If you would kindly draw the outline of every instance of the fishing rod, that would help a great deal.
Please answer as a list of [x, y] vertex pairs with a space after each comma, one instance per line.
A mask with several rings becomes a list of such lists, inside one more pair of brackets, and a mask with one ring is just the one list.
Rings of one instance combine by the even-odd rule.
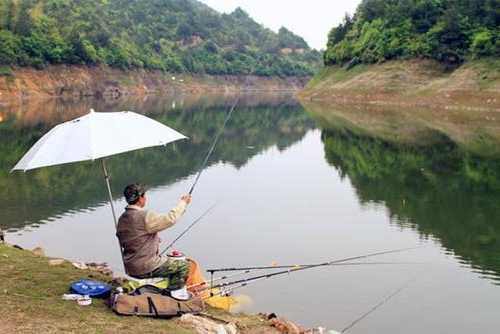
[[189, 191], [189, 195], [192, 195], [194, 189], [197, 184], [200, 177], [207, 164], [210, 157], [213, 152], [220, 137], [224, 131], [225, 128], [227, 123], [231, 117], [234, 110], [237, 105], [239, 100], [239, 95], [238, 97], [232, 106], [229, 112], [226, 117], [222, 126], [214, 139], [213, 143], [209, 149], [205, 158], [201, 164], [194, 182]]
[[165, 253], [181, 238], [193, 227], [207, 215], [216, 207], [216, 203], [209, 208], [201, 215], [190, 224], [183, 232], [179, 234], [179, 236], [174, 239], [160, 254], [161, 257], [164, 253]]
[[[210, 269], [205, 270], [210, 273], [223, 272], [242, 271], [265, 270], [279, 269], [294, 268], [316, 265], [317, 264], [297, 264], [293, 265], [276, 265], [266, 266], [244, 267], [222, 268]], [[409, 264], [421, 264], [423, 263], [411, 262], [397, 262], [399, 263], [391, 262], [370, 262], [362, 263], [356, 262], [358, 263], [333, 263], [330, 265], [368, 265], [372, 264], [372, 265], [395, 264], [402, 264], [400, 265]]]
[[[258, 267], [253, 267], [254, 269], [242, 269], [242, 271], [231, 275], [225, 275], [215, 278], [211, 277], [210, 284], [221, 281], [231, 278], [251, 273], [254, 270], [276, 269], [283, 268], [292, 268], [300, 266], [298, 265], [294, 265], [292, 266], [280, 266]], [[401, 262], [356, 262], [352, 263], [344, 263], [332, 264], [332, 266], [354, 266], [375, 265], [398, 265], [417, 264], [419, 263]], [[195, 288], [206, 285], [210, 282], [204, 281], [193, 285], [187, 286], [188, 289]], [[211, 269], [206, 271], [211, 272]]]
[[[230, 275], [225, 275], [220, 277], [214, 278], [213, 277], [210, 281], [210, 284], [213, 284], [213, 282], [216, 282], [228, 279], [234, 277], [239, 276], [250, 273], [251, 271], [249, 270], [247, 271], [246, 271]], [[198, 287], [203, 286], [208, 284], [208, 282], [204, 281], [199, 283], [198, 283], [188, 286], [187, 285], [187, 289], [197, 288]]]
[[[239, 95], [238, 97], [232, 106], [228, 114], [225, 119], [223, 124], [221, 128], [217, 134], [205, 158], [201, 164], [194, 182], [189, 191], [189, 195], [192, 195], [194, 189], [197, 184], [202, 173], [209, 159], [215, 148], [217, 143], [225, 128], [227, 123], [231, 117], [234, 110], [239, 100]], [[160, 256], [166, 252], [184, 235], [216, 206], [215, 204], [206, 211], [190, 225], [160, 253]]]
[[320, 267], [323, 266], [328, 266], [345, 262], [378, 256], [386, 254], [397, 253], [414, 249], [418, 248], [420, 247], [411, 247], [413, 248], [408, 248], [392, 250], [385, 251], [373, 253], [368, 254], [359, 256], [351, 257], [327, 262], [298, 267], [271, 273], [259, 275], [234, 281], [212, 285], [207, 289], [216, 289], [240, 284], [235, 288], [245, 287], [251, 282], [257, 281], [270, 278], [276, 276], [285, 274], [289, 274], [293, 272]]

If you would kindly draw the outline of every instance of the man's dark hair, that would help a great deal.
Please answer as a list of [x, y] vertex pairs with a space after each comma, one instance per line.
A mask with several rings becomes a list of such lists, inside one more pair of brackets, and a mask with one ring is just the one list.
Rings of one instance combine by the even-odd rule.
[[135, 204], [138, 202], [139, 198], [145, 194], [146, 190], [145, 186], [137, 183], [135, 184], [131, 184], [126, 186], [123, 193], [128, 204], [131, 205]]

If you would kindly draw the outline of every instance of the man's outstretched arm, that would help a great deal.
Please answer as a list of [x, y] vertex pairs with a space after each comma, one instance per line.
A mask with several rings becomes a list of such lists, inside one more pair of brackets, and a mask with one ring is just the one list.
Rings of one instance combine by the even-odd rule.
[[189, 204], [191, 200], [191, 196], [185, 194], [181, 199], [177, 205], [166, 214], [158, 214], [148, 210], [146, 217], [145, 227], [147, 232], [152, 234], [153, 233], [159, 232], [173, 226], [176, 222], [184, 213], [188, 204]]

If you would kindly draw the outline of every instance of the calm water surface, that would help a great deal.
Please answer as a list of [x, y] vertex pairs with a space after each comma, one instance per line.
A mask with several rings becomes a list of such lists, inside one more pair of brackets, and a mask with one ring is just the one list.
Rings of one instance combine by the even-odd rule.
[[[498, 333], [500, 295], [500, 160], [495, 156], [472, 153], [441, 131], [426, 131], [422, 139], [402, 142], [387, 140], [349, 125], [341, 119], [326, 119], [286, 96], [245, 96], [231, 120], [195, 192], [192, 205], [176, 227], [161, 233], [166, 243], [215, 202], [217, 208], [178, 243], [177, 247], [196, 259], [205, 267], [309, 263], [354, 256], [384, 250], [418, 246], [416, 250], [378, 257], [369, 261], [392, 263], [314, 269], [256, 283], [236, 292], [247, 297], [240, 307], [247, 311], [279, 313], [307, 326], [320, 326], [341, 330], [402, 286], [407, 286], [392, 299], [351, 329], [350, 333]], [[135, 110], [156, 119], [186, 134], [191, 140], [160, 148], [148, 149], [112, 157], [109, 162], [117, 209], [126, 206], [119, 194], [126, 183], [142, 182], [150, 186], [148, 207], [158, 211], [167, 211], [193, 183], [195, 171], [232, 102], [230, 98], [163, 97], [142, 100], [98, 101], [48, 101], [0, 109], [0, 196], [1, 228], [8, 231], [7, 240], [27, 248], [42, 246], [48, 255], [86, 261], [107, 261], [118, 273], [122, 268], [110, 210], [99, 165], [90, 162], [41, 169], [24, 174], [7, 172], [29, 147], [56, 123], [82, 115], [92, 106], [98, 111]]]

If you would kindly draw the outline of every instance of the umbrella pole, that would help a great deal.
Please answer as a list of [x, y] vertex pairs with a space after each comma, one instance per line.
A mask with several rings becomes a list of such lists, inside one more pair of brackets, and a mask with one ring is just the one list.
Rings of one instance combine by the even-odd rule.
[[109, 200], [111, 208], [115, 226], [116, 229], [118, 223], [117, 220], [115, 211], [113, 201], [110, 183], [109, 180], [110, 179], [108, 174], [105, 162], [105, 161], [104, 157], [101, 161], [102, 166], [107, 187], [109, 198]]
[[[105, 160], [103, 157], [101, 160], [102, 167], [107, 187], [109, 198], [111, 208], [114, 221], [115, 225], [115, 229], [116, 229], [118, 224], [114, 207], [110, 183], [109, 179], [110, 179], [109, 175], [107, 171]], [[123, 262], [123, 250], [120, 243], [119, 244], [120, 252]], [[125, 273], [128, 274], [127, 271], [126, 267], [124, 266]]]

